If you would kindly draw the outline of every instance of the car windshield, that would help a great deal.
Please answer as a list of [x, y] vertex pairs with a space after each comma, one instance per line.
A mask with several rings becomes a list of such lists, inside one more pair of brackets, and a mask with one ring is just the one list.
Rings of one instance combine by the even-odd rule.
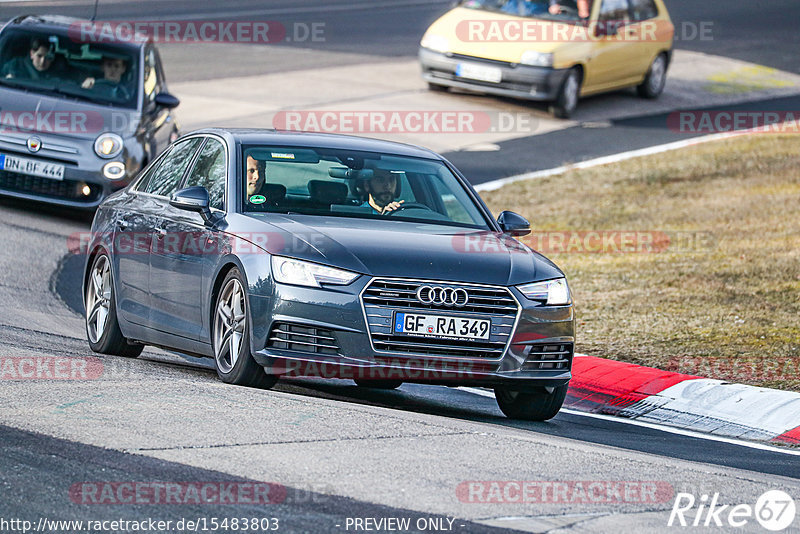
[[[578, 13], [578, 6], [576, 0], [463, 0], [459, 6], [466, 8], [510, 14], [517, 16], [565, 22], [577, 22], [581, 20]], [[559, 8], [551, 10], [551, 5], [555, 5]]]
[[136, 109], [138, 98], [138, 57], [131, 49], [100, 44], [79, 42], [75, 36], [20, 30], [10, 30], [3, 33], [0, 39], [0, 83], [37, 92], [63, 95], [100, 104]]
[[383, 154], [325, 149], [269, 146], [244, 146], [242, 154], [244, 163], [242, 185], [245, 194], [244, 211], [290, 213], [365, 219], [399, 220], [488, 230], [487, 221], [473, 199], [446, 165], [440, 161]]

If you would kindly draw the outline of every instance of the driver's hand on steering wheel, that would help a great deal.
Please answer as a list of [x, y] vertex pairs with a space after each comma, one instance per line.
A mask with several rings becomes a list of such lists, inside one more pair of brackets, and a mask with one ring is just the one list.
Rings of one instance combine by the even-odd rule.
[[561, 13], [561, 6], [558, 4], [551, 4], [549, 7], [549, 13], [553, 15], [557, 15], [557, 14]]
[[81, 87], [85, 89], [92, 89], [95, 84], [95, 78], [91, 77], [88, 77], [82, 82]]
[[401, 204], [405, 202], [404, 200], [399, 200], [401, 201], [394, 201], [386, 205], [381, 212], [381, 214], [386, 214], [389, 212], [396, 210], [400, 208]]

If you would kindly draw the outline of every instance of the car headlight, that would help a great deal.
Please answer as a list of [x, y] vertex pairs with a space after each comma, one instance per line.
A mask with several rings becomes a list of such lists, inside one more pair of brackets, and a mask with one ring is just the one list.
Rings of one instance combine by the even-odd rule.
[[526, 65], [532, 66], [549, 67], [553, 65], [553, 53], [543, 53], [535, 51], [527, 51], [522, 54], [520, 63]]
[[99, 157], [107, 159], [113, 158], [120, 154], [123, 148], [123, 140], [119, 135], [112, 133], [102, 133], [96, 140], [94, 144], [94, 151]]
[[360, 274], [299, 260], [278, 256], [272, 256], [271, 261], [273, 276], [276, 281], [288, 284], [312, 287], [322, 287], [322, 284], [337, 285], [347, 285], [356, 279]]
[[537, 282], [516, 287], [527, 298], [531, 300], [543, 302], [547, 305], [566, 305], [570, 303], [571, 299], [570, 291], [567, 282], [565, 278], [558, 279], [541, 282]]
[[425, 34], [420, 42], [420, 46], [427, 49], [444, 54], [448, 53], [450, 50], [449, 40], [444, 36], [433, 34]]

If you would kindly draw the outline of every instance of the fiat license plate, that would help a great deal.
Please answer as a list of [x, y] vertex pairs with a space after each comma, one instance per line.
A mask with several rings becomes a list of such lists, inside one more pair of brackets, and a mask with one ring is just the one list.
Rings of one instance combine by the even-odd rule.
[[0, 169], [12, 172], [57, 180], [63, 180], [64, 172], [64, 166], [41, 161], [2, 154], [0, 154]]

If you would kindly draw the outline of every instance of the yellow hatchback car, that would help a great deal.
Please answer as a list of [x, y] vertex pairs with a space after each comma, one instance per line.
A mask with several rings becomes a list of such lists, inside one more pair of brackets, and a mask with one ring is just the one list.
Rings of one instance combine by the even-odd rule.
[[657, 98], [663, 91], [672, 51], [674, 27], [662, 0], [462, 0], [458, 5], [433, 23], [422, 38], [419, 53], [423, 76], [431, 90], [445, 90], [449, 87], [472, 90], [508, 97], [550, 102], [553, 115], [563, 118], [569, 117], [576, 108], [579, 97], [634, 86], [644, 98]]

